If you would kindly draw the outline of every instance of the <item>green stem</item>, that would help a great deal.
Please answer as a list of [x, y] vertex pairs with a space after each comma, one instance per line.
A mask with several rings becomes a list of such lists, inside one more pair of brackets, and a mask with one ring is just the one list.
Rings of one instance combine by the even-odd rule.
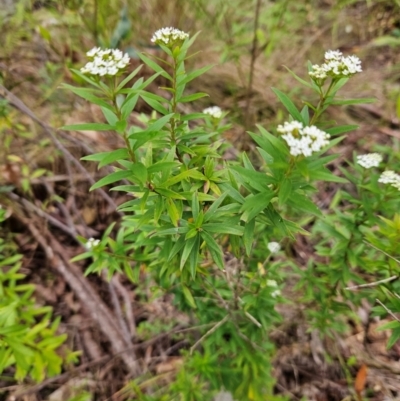
[[320, 98], [314, 114], [311, 120], [309, 126], [314, 125], [320, 116], [324, 107], [326, 99], [327, 99], [331, 90], [336, 82], [335, 80], [332, 80], [326, 92], [324, 94], [321, 87]]
[[[114, 108], [115, 113], [119, 121], [123, 120], [122, 119], [122, 114], [120, 109], [118, 105], [115, 90], [115, 80], [113, 80], [112, 83], [112, 101]], [[131, 163], [136, 163], [136, 157], [134, 152], [132, 148], [131, 147], [127, 132], [125, 129], [122, 134], [130, 159]]]
[[[177, 64], [176, 59], [174, 56], [173, 65], [173, 73], [172, 90], [173, 98], [172, 96], [171, 110], [174, 114], [175, 115], [177, 107], [177, 100], [176, 96], [177, 90]], [[176, 155], [179, 161], [183, 163], [181, 156], [177, 147], [176, 132], [176, 123], [175, 116], [172, 116], [170, 119], [171, 144], [171, 146], [176, 146]]]

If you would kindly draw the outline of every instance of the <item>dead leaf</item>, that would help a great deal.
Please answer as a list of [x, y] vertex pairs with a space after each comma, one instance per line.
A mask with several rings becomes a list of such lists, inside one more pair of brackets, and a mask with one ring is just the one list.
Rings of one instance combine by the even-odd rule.
[[358, 371], [356, 377], [354, 385], [355, 390], [358, 396], [361, 397], [361, 392], [365, 389], [367, 374], [367, 367], [364, 363]]
[[169, 359], [164, 362], [162, 362], [156, 365], [156, 374], [160, 374], [176, 370], [183, 364], [183, 358], [179, 357], [170, 357]]

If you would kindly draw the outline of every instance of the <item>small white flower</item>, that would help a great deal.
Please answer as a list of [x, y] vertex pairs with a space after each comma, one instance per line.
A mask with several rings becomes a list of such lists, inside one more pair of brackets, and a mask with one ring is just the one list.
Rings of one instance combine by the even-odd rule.
[[380, 163], [381, 163], [383, 159], [381, 155], [377, 153], [369, 153], [371, 154], [359, 155], [357, 157], [357, 163], [363, 167], [367, 169], [371, 168], [372, 167], [378, 167]]
[[[268, 250], [272, 253], [278, 253], [280, 251], [281, 247], [279, 243], [277, 242], [269, 242], [267, 245]], [[270, 285], [269, 283], [268, 285]]]
[[115, 49], [102, 49], [95, 47], [86, 53], [89, 58], [91, 59], [85, 66], [81, 68], [81, 72], [85, 74], [93, 75], [106, 76], [106, 75], [111, 76], [117, 75], [119, 71], [124, 69], [129, 63], [130, 59], [127, 53], [124, 54], [121, 50]]
[[97, 246], [99, 245], [100, 241], [99, 239], [89, 238], [85, 245], [85, 248], [89, 251], [93, 249]]
[[216, 119], [220, 119], [222, 116], [222, 111], [220, 107], [216, 106], [212, 106], [205, 109], [203, 111], [204, 114], [207, 114]]
[[189, 34], [182, 31], [178, 29], [171, 27], [166, 27], [156, 31], [150, 41], [157, 44], [164, 44], [162, 45], [172, 46], [178, 43], [182, 42], [189, 37]]
[[85, 54], [89, 57], [95, 57], [101, 50], [101, 48], [97, 47], [95, 47], [93, 48]]
[[379, 182], [387, 184], [391, 184], [398, 181], [400, 178], [400, 176], [396, 173], [394, 171], [388, 170], [382, 173], [378, 181]]
[[290, 154], [293, 156], [297, 156], [302, 155], [306, 157], [311, 156], [313, 152], [318, 152], [325, 146], [329, 144], [330, 135], [314, 126], [309, 126], [303, 127], [303, 123], [296, 121], [286, 122], [284, 124], [277, 127], [277, 131], [282, 134], [282, 137], [286, 142], [290, 149]]
[[334, 78], [347, 77], [351, 76], [359, 72], [362, 72], [361, 63], [360, 59], [356, 56], [352, 55], [347, 57], [343, 56], [341, 52], [337, 50], [328, 50], [325, 54], [325, 62], [321, 66], [317, 65], [312, 65], [312, 71], [309, 72], [309, 76], [313, 79], [317, 81], [323, 81], [329, 76]]
[[342, 56], [342, 52], [341, 52], [338, 50], [333, 50], [335, 51], [329, 50], [325, 53], [325, 60], [340, 60]]
[[389, 184], [394, 187], [398, 190], [400, 191], [400, 175], [390, 170], [386, 170], [388, 171], [383, 172], [378, 180], [378, 182], [386, 184]]
[[[274, 280], [267, 280], [267, 286], [272, 287], [278, 287], [278, 285], [276, 281]], [[271, 292], [271, 296], [275, 298], [276, 297], [280, 295], [281, 295], [281, 291], [279, 289], [275, 289], [275, 290]]]

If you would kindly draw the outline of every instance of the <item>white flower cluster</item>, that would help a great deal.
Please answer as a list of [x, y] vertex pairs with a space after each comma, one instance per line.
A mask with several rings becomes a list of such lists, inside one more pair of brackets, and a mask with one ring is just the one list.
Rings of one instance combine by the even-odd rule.
[[313, 152], [318, 152], [325, 146], [329, 144], [330, 135], [314, 126], [309, 126], [303, 127], [302, 123], [298, 121], [294, 121], [290, 122], [285, 122], [283, 126], [279, 124], [277, 131], [282, 134], [282, 138], [286, 141], [290, 149], [290, 155], [295, 156], [302, 155], [306, 156], [311, 156]]
[[342, 77], [348, 77], [362, 71], [360, 59], [355, 55], [344, 57], [340, 51], [336, 50], [334, 51], [330, 50], [325, 53], [325, 60], [324, 64], [320, 65], [312, 65], [312, 71], [308, 72], [310, 77], [315, 80], [323, 80], [330, 76], [335, 78]]
[[[276, 281], [274, 280], [267, 280], [267, 286], [272, 287], [278, 287], [278, 285]], [[271, 296], [275, 298], [276, 297], [282, 294], [281, 293], [281, 292], [278, 288], [271, 293]]]
[[381, 155], [377, 153], [369, 153], [371, 154], [359, 155], [357, 157], [357, 163], [363, 167], [367, 169], [371, 168], [372, 167], [378, 167], [380, 163], [381, 163], [383, 159]]
[[378, 182], [391, 185], [400, 191], [400, 175], [390, 170], [388, 170], [383, 172], [378, 180]]
[[158, 30], [155, 32], [151, 40], [151, 42], [168, 46], [171, 46], [177, 43], [177, 42], [181, 42], [185, 40], [185, 39], [189, 37], [189, 34], [182, 31], [178, 29], [170, 27], [166, 27]]
[[127, 53], [124, 54], [121, 50], [115, 49], [106, 49], [102, 50], [101, 48], [95, 47], [85, 54], [91, 59], [82, 69], [81, 67], [81, 72], [86, 74], [104, 76], [112, 76], [116, 75], [119, 71], [123, 69], [129, 64], [130, 58]]
[[269, 242], [267, 245], [268, 250], [272, 253], [278, 253], [280, 251], [281, 247], [279, 243], [277, 242]]
[[216, 106], [212, 106], [205, 109], [203, 111], [204, 114], [207, 114], [214, 118], [219, 119], [222, 117], [222, 111], [220, 107]]
[[99, 239], [89, 238], [85, 245], [85, 248], [89, 251], [93, 249], [94, 248], [99, 245], [100, 241]]

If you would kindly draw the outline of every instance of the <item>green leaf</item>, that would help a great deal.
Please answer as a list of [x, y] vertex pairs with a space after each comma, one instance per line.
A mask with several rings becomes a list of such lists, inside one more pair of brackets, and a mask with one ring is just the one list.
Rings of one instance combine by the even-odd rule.
[[330, 182], [344, 183], [348, 183], [348, 180], [345, 179], [341, 177], [339, 177], [330, 172], [329, 170], [324, 168], [323, 170], [308, 170], [309, 178], [313, 180], [318, 180]]
[[121, 82], [116, 89], [118, 93], [132, 78], [136, 76], [139, 71], [140, 71], [143, 66], [141, 63], [132, 73], [131, 73], [122, 81]]
[[159, 195], [159, 197], [158, 195], [155, 202], [154, 213], [154, 219], [156, 224], [157, 224], [160, 218], [162, 213], [163, 213], [165, 204], [164, 205], [164, 200], [163, 196]]
[[180, 218], [180, 214], [175, 204], [172, 200], [171, 198], [167, 198], [166, 201], [166, 203], [167, 211], [172, 223], [175, 227], [178, 227], [178, 222]]
[[170, 253], [169, 254], [168, 259], [167, 261], [169, 262], [178, 254], [185, 244], [186, 243], [185, 236], [183, 235], [181, 235], [175, 243]]
[[148, 167], [147, 166], [148, 173], [152, 174], [154, 173], [166, 171], [170, 171], [172, 168], [177, 167], [182, 163], [180, 163], [175, 161], [171, 162], [165, 161], [160, 161], [158, 162], [153, 164]]
[[280, 185], [279, 189], [278, 200], [279, 207], [282, 207], [286, 201], [290, 196], [292, 193], [292, 183], [290, 179], [286, 178], [284, 178]]
[[115, 131], [120, 134], [124, 134], [127, 127], [127, 120], [120, 120], [116, 122], [115, 127]]
[[392, 334], [388, 341], [387, 345], [387, 349], [389, 349], [393, 347], [397, 342], [400, 338], [400, 323], [397, 328], [393, 329]]
[[216, 264], [220, 269], [224, 269], [224, 264], [223, 253], [220, 247], [211, 235], [206, 231], [202, 231], [201, 236], [206, 243], [208, 249], [213, 259]]
[[121, 114], [123, 119], [127, 119], [135, 107], [139, 98], [139, 95], [137, 94], [133, 96], [128, 96], [125, 100], [121, 108]]
[[73, 86], [66, 84], [62, 84], [62, 87], [67, 89], [84, 99], [90, 102], [91, 103], [96, 104], [102, 107], [107, 109], [112, 110], [112, 106], [109, 104], [104, 100], [96, 96], [93, 89], [81, 88], [77, 88]]
[[132, 146], [132, 150], [135, 151], [138, 149], [143, 145], [151, 141], [156, 139], [160, 139], [166, 136], [168, 132], [164, 131], [160, 130], [161, 131], [156, 131], [150, 132], [144, 131], [137, 133], [133, 133], [128, 136], [130, 140], [134, 141], [134, 142]]
[[200, 240], [200, 236], [198, 235], [197, 234], [195, 243], [191, 251], [189, 258], [189, 263], [191, 275], [194, 280], [195, 278], [197, 270], [197, 269], [199, 254]]
[[119, 120], [115, 113], [107, 108], [101, 107], [102, 111], [109, 125], [113, 126], [114, 127]]
[[145, 131], [148, 132], [158, 131], [162, 129], [166, 124], [174, 115], [174, 113], [169, 113], [171, 114], [165, 115], [165, 116], [160, 118], [156, 121], [147, 127]]
[[189, 114], [183, 115], [180, 117], [181, 121], [192, 121], [190, 120], [205, 118], [206, 115], [203, 113], [191, 113]]
[[292, 207], [299, 210], [319, 216], [322, 216], [322, 214], [318, 207], [316, 206], [314, 202], [310, 201], [308, 198], [303, 195], [298, 193], [294, 193], [292, 197], [288, 199], [287, 200], [287, 204]]
[[121, 170], [123, 171], [118, 171], [110, 174], [105, 177], [104, 177], [97, 182], [91, 186], [90, 191], [101, 187], [121, 180], [125, 178], [132, 177], [132, 172], [128, 170]]
[[159, 113], [163, 115], [166, 115], [170, 112], [158, 101], [153, 99], [147, 95], [142, 94], [140, 95], [143, 100], [155, 110], [159, 112]]
[[103, 160], [110, 152], [101, 152], [99, 153], [95, 153], [95, 154], [82, 157], [81, 156], [81, 160], [86, 160], [94, 162], [99, 162]]
[[136, 83], [132, 88], [132, 90], [135, 86], [135, 89], [143, 90], [145, 88], [157, 78], [160, 74], [161, 73], [157, 72], [150, 77], [139, 86], [136, 86]]
[[168, 187], [173, 185], [179, 182], [192, 176], [193, 171], [196, 171], [197, 173], [199, 172], [195, 169], [190, 169], [192, 170], [187, 170], [177, 175], [172, 177], [162, 184], [162, 187]]
[[218, 199], [216, 199], [206, 212], [204, 215], [204, 221], [206, 222], [210, 220], [216, 212], [219, 207], [228, 194], [228, 192], [224, 192]]
[[359, 99], [340, 99], [332, 100], [330, 103], [330, 105], [346, 105], [361, 104], [372, 103], [376, 102], [376, 99], [374, 98], [361, 98]]
[[[196, 33], [188, 39], [185, 40], [182, 46], [181, 50], [184, 55], [186, 55], [186, 52], [192, 45], [197, 38], [200, 33], [201, 32], [198, 32]], [[190, 55], [189, 57], [191, 57]]]
[[168, 198], [175, 199], [179, 199], [183, 200], [186, 199], [184, 195], [171, 190], [164, 188], [158, 187], [154, 189], [155, 192]]
[[178, 86], [184, 85], [188, 83], [199, 76], [202, 75], [213, 67], [215, 65], [210, 65], [203, 67], [194, 71], [193, 71], [185, 76], [181, 79], [178, 78], [177, 86], [180, 87]]
[[177, 100], [181, 103], [191, 102], [199, 99], [204, 97], [208, 97], [209, 95], [206, 93], [197, 93], [183, 97]]
[[305, 105], [301, 111], [301, 114], [303, 118], [305, 125], [309, 126], [309, 109], [307, 105]]
[[253, 188], [259, 191], [265, 191], [268, 187], [269, 184], [275, 181], [269, 177], [264, 173], [256, 172], [258, 171], [249, 170], [243, 167], [239, 166], [231, 166], [230, 168], [235, 171], [239, 173], [241, 177], [240, 178], [245, 180]]
[[256, 218], [253, 218], [245, 224], [243, 239], [246, 251], [247, 256], [250, 256], [252, 247], [254, 240], [255, 219]]
[[249, 221], [251, 220], [260, 214], [260, 212], [267, 208], [275, 194], [271, 190], [265, 191], [264, 191], [256, 195], [250, 195], [246, 197], [241, 209], [242, 212], [245, 212], [243, 216], [242, 215], [242, 220]]
[[202, 229], [213, 233], [228, 234], [239, 235], [239, 236], [243, 235], [243, 227], [236, 225], [234, 225], [236, 226], [219, 223], [205, 223], [207, 224], [203, 224]]
[[85, 131], [107, 131], [114, 130], [114, 127], [108, 124], [98, 123], [89, 123], [85, 124], [80, 124], [68, 125], [61, 127], [62, 130], [66, 130]]
[[197, 191], [193, 193], [192, 200], [192, 214], [194, 219], [196, 220], [199, 214], [199, 203], [197, 193]]
[[197, 307], [195, 303], [195, 301], [189, 289], [184, 285], [183, 284], [182, 288], [184, 296], [187, 301], [192, 308], [196, 309]]
[[257, 128], [260, 130], [261, 136], [257, 135], [249, 131], [250, 136], [256, 141], [256, 143], [277, 160], [286, 161], [289, 154], [289, 151], [282, 139], [275, 136], [270, 133], [261, 126], [257, 124]]
[[274, 158], [268, 153], [263, 149], [260, 147], [256, 147], [261, 156], [264, 160], [266, 164], [272, 164], [274, 162]]
[[[77, 76], [91, 85], [97, 87], [95, 88], [101, 89], [102, 87], [100, 83], [95, 82], [95, 81], [79, 71], [80, 70], [72, 69], [71, 68], [71, 72], [75, 75]], [[64, 83], [63, 85], [65, 85]]]
[[382, 331], [390, 329], [399, 329], [400, 327], [400, 322], [396, 321], [393, 321], [386, 323], [378, 327], [377, 331]]
[[341, 78], [334, 84], [330, 93], [334, 95], [340, 88], [346, 84], [349, 79], [350, 78]]
[[[109, 152], [105, 152], [104, 156], [100, 161], [98, 168], [100, 168], [113, 162], [118, 160], [123, 159], [125, 160], [129, 158], [129, 154], [126, 148], [122, 148]], [[89, 158], [81, 158], [84, 160], [92, 160]], [[97, 155], [92, 155], [95, 156]]]
[[[214, 202], [216, 198], [214, 196], [200, 192], [197, 195], [200, 202], [207, 202], [205, 201], [211, 202], [209, 201]], [[186, 200], [191, 201], [193, 194], [193, 192], [188, 191], [179, 192]]]
[[398, 37], [398, 33], [395, 37], [393, 34], [396, 30], [394, 28], [391, 35], [383, 35], [378, 37], [373, 40], [372, 41], [372, 45], [377, 46], [390, 46], [395, 48], [400, 46], [400, 38]]
[[148, 176], [147, 170], [143, 163], [137, 162], [139, 163], [134, 163], [131, 168], [132, 168], [132, 174], [143, 184], [145, 184], [147, 180]]
[[93, 256], [92, 252], [86, 252], [81, 254], [80, 254], [76, 256], [71, 259], [71, 262], [75, 262], [89, 258]]
[[[162, 229], [158, 231], [156, 235], [159, 236], [167, 235], [168, 236], [178, 234], [184, 234], [188, 232], [189, 228], [187, 227], [174, 227], [172, 228]], [[184, 235], [183, 238], [185, 238]]]
[[170, 81], [172, 81], [173, 80], [171, 76], [158, 64], [154, 61], [152, 60], [143, 53], [138, 53], [139, 56], [144, 63], [160, 75], [169, 80]]
[[182, 270], [187, 261], [192, 250], [196, 242], [198, 235], [187, 240], [184, 246], [183, 251], [181, 257], [180, 266], [180, 270]]
[[357, 125], [342, 125], [344, 126], [339, 126], [330, 128], [325, 130], [325, 132], [329, 133], [331, 136], [335, 136], [358, 129], [360, 127]]
[[289, 97], [285, 94], [279, 90], [275, 88], [272, 88], [273, 92], [274, 92], [285, 107], [293, 118], [298, 121], [302, 122], [304, 125], [304, 122], [303, 117]]
[[299, 82], [305, 86], [310, 88], [313, 89], [315, 88], [308, 82], [298, 76], [291, 70], [288, 67], [284, 66], [289, 73]]

